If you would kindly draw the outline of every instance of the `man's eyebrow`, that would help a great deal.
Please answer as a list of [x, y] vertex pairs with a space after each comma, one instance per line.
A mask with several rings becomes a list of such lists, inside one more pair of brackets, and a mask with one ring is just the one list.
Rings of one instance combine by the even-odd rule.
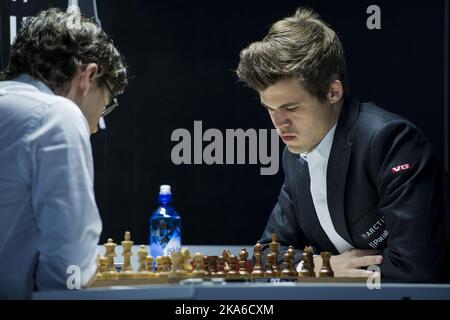
[[[286, 103], [282, 105], [278, 108], [276, 109], [291, 107], [291, 106], [295, 106], [301, 104], [298, 102], [288, 102], [290, 103]], [[261, 105], [266, 108], [271, 109], [272, 109], [272, 108], [268, 106], [261, 101], [260, 100]]]

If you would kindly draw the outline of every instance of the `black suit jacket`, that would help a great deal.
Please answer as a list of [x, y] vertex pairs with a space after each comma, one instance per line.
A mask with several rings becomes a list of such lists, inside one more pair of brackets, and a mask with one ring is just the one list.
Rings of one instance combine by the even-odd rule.
[[[449, 190], [449, 176], [442, 168], [429, 143], [419, 129], [406, 119], [382, 109], [371, 103], [360, 103], [353, 98], [345, 101], [336, 129], [327, 168], [327, 200], [332, 222], [338, 234], [357, 249], [380, 249], [385, 260], [381, 266], [382, 281], [399, 282], [448, 282], [450, 273], [449, 256], [450, 215], [448, 206]], [[266, 249], [273, 232], [277, 233], [283, 252], [284, 246], [293, 245], [300, 250], [306, 245], [312, 245], [317, 252], [328, 251], [339, 254], [319, 223], [310, 192], [310, 177], [307, 163], [300, 157], [284, 149], [282, 162], [285, 178], [277, 203], [272, 212], [261, 239]], [[299, 251], [295, 260], [301, 258]]]

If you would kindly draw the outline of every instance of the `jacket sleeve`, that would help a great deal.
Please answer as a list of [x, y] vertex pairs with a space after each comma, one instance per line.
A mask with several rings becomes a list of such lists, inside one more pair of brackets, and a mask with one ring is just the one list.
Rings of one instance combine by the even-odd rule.
[[404, 120], [394, 120], [382, 126], [372, 138], [370, 155], [373, 177], [376, 182], [379, 198], [379, 205], [378, 209], [385, 218], [386, 228], [389, 233], [387, 240], [387, 246], [382, 253], [384, 258], [381, 270], [382, 281], [393, 282], [438, 282], [445, 281], [448, 274], [448, 247], [445, 223], [446, 208], [444, 204], [446, 195], [443, 185], [447, 175], [441, 167], [428, 142], [419, 129]]

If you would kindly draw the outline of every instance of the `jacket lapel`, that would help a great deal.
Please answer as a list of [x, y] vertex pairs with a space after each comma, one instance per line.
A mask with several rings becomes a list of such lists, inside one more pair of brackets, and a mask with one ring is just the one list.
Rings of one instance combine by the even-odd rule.
[[297, 216], [303, 231], [305, 235], [311, 242], [311, 244], [319, 251], [332, 251], [334, 255], [339, 253], [332, 243], [321, 226], [315, 209], [310, 190], [310, 177], [307, 163], [302, 159], [298, 158], [297, 163], [297, 169], [299, 173], [298, 178], [295, 185], [298, 204], [297, 207], [300, 208], [297, 212]]
[[352, 132], [359, 114], [359, 102], [355, 99], [350, 99], [345, 101], [336, 129], [328, 162], [327, 175], [327, 197], [329, 210], [333, 224], [338, 234], [353, 246], [354, 244], [349, 234], [345, 214], [345, 190], [347, 173], [351, 155], [351, 147], [352, 149], [351, 136]]

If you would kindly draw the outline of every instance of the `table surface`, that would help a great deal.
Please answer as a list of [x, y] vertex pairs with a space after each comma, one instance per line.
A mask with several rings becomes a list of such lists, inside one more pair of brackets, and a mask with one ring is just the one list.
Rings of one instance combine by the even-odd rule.
[[33, 299], [41, 300], [52, 299], [70, 300], [85, 299], [126, 299], [139, 300], [145, 299], [208, 300], [381, 300], [413, 300], [417, 299], [424, 300], [430, 299], [437, 300], [450, 300], [450, 285], [422, 284], [381, 284], [381, 289], [370, 289], [364, 284], [334, 283], [330, 284], [283, 282], [277, 283], [214, 283], [207, 282], [192, 284], [172, 284], [162, 285], [97, 288], [74, 290], [35, 292]]
[[[450, 300], [450, 284], [395, 284], [381, 283], [381, 289], [369, 289], [366, 283], [312, 283], [290, 282], [270, 282], [266, 280], [262, 282], [228, 282], [218, 278], [211, 281], [204, 281], [197, 279], [192, 281], [186, 280], [178, 284], [147, 285], [133, 286], [117, 286], [101, 288], [90, 288], [78, 290], [62, 290], [35, 292], [32, 298], [37, 300], [56, 299], [125, 299], [141, 300], [146, 299], [167, 300], [171, 299], [182, 300], [188, 299], [197, 300], [377, 300], [381, 299], [390, 300], [419, 299], [423, 300], [432, 299], [443, 299]], [[241, 248], [245, 247], [251, 255], [253, 251], [253, 246], [227, 246], [188, 246], [192, 256], [196, 252], [200, 252], [205, 255], [220, 255], [224, 249], [230, 249], [233, 254], [237, 254]], [[121, 254], [122, 248], [118, 245], [116, 262], [120, 264], [123, 260]], [[131, 259], [133, 266], [137, 266], [137, 257], [135, 253]], [[132, 252], [136, 253], [139, 247], [134, 245]], [[104, 254], [104, 249], [101, 245], [100, 252]]]

